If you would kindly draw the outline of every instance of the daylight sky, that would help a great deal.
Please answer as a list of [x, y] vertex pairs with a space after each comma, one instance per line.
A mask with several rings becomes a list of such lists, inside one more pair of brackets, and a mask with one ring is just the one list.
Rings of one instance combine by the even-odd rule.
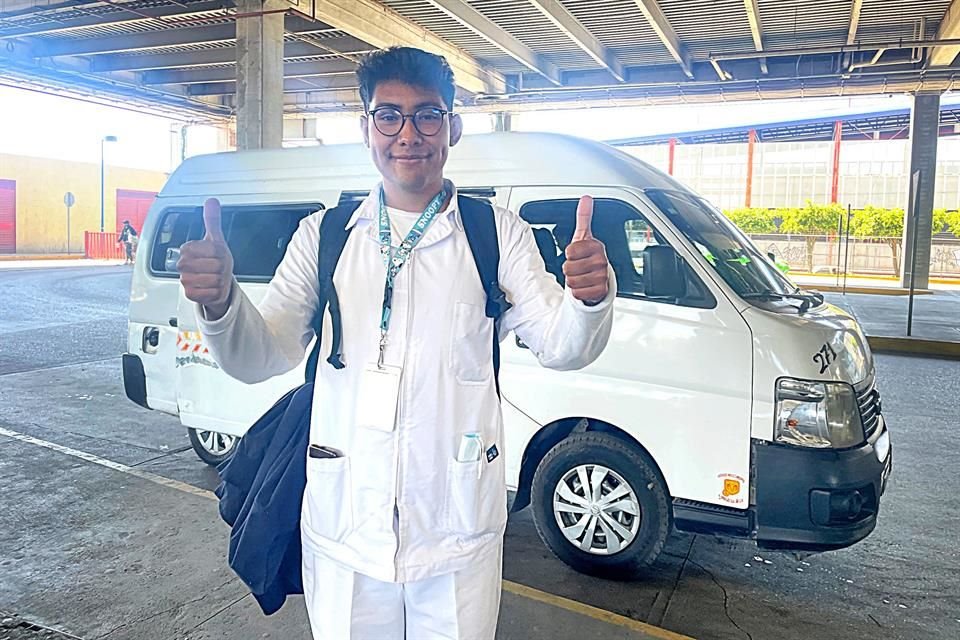
[[[179, 123], [167, 119], [46, 94], [0, 86], [0, 152], [99, 163], [100, 141], [106, 135], [118, 136], [118, 142], [106, 144], [105, 155], [107, 164], [163, 171], [172, 171], [179, 159], [176, 142]], [[821, 99], [729, 103], [725, 104], [551, 111], [514, 114], [512, 125], [516, 131], [556, 131], [600, 140], [654, 134], [908, 107], [911, 100], [905, 96], [882, 96], [865, 98]], [[322, 116], [318, 123], [318, 136], [327, 144], [358, 142], [360, 138], [356, 114]], [[190, 129], [188, 155], [217, 151], [217, 131], [210, 127], [195, 126]], [[466, 133], [482, 133], [492, 129], [492, 117], [486, 114], [465, 114]], [[944, 102], [960, 103], [960, 96], [944, 96]]]

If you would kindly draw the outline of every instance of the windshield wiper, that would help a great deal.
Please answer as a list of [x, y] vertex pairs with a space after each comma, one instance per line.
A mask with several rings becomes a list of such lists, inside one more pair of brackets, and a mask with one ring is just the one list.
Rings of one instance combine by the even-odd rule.
[[799, 300], [801, 304], [798, 310], [800, 315], [804, 314], [813, 306], [818, 306], [822, 304], [824, 299], [821, 293], [814, 292], [803, 292], [798, 288], [794, 293], [782, 293], [770, 290], [760, 292], [741, 294], [741, 297], [747, 300], [778, 300], [782, 299]]

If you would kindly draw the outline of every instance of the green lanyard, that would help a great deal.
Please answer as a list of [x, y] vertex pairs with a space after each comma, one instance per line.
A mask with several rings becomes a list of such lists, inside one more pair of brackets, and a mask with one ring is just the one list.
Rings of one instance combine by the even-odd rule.
[[408, 259], [413, 249], [419, 242], [437, 216], [447, 195], [444, 189], [434, 197], [420, 216], [395, 252], [391, 244], [392, 237], [389, 218], [385, 202], [385, 196], [381, 185], [379, 200], [379, 234], [380, 252], [386, 268], [386, 277], [381, 316], [378, 366], [382, 366], [390, 321], [395, 278]]

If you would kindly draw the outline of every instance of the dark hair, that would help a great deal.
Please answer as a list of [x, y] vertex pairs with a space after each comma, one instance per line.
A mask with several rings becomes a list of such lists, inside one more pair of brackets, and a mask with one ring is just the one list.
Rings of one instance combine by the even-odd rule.
[[454, 107], [455, 85], [453, 71], [444, 57], [411, 47], [391, 47], [373, 52], [364, 57], [356, 71], [360, 87], [360, 94], [364, 107], [364, 111], [368, 110], [376, 87], [380, 82], [398, 81], [424, 89], [437, 91], [449, 110]]

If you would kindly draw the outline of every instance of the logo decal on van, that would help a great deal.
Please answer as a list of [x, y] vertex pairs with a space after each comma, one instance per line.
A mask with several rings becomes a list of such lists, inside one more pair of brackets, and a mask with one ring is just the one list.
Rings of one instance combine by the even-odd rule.
[[717, 476], [722, 482], [722, 490], [718, 499], [731, 504], [743, 504], [744, 498], [740, 495], [745, 481], [743, 477], [735, 474], [730, 474], [724, 473]]
[[211, 367], [215, 369], [219, 369], [219, 367], [209, 354], [209, 350], [203, 345], [201, 332], [193, 331], [179, 331], [177, 338], [177, 354], [175, 360], [175, 365], [177, 368], [192, 364], [198, 364]]

